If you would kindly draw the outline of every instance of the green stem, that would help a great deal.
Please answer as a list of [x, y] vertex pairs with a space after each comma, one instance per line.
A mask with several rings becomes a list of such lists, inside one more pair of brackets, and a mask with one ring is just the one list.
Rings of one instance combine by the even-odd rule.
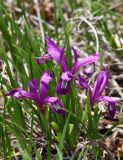
[[48, 120], [48, 125], [47, 136], [48, 144], [47, 157], [48, 160], [51, 160], [51, 110], [49, 108], [49, 113], [48, 118], [49, 122]]

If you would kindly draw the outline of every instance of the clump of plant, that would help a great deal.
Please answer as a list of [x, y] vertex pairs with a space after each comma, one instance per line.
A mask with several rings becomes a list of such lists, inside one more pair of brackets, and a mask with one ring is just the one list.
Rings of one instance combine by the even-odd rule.
[[[47, 67], [41, 73], [39, 72], [41, 78], [39, 79], [35, 78], [30, 81], [28, 85], [29, 91], [19, 87], [13, 89], [9, 92], [4, 95], [6, 96], [10, 96], [13, 98], [24, 100], [26, 99], [32, 100], [34, 108], [36, 105], [39, 109], [39, 115], [42, 117], [41, 122], [42, 120], [41, 126], [47, 136], [48, 146], [47, 150], [49, 158], [51, 154], [51, 144], [55, 141], [57, 153], [56, 158], [61, 157], [64, 152], [65, 154], [66, 146], [70, 145], [74, 148], [77, 144], [79, 138], [82, 131], [87, 135], [89, 140], [92, 140], [100, 138], [100, 135], [98, 131], [98, 124], [101, 114], [100, 110], [97, 106], [100, 101], [104, 101], [107, 111], [107, 113], [110, 119], [113, 120], [116, 112], [116, 108], [115, 105], [117, 101], [109, 96], [103, 95], [103, 92], [108, 82], [108, 72], [107, 68], [102, 69], [97, 75], [94, 82], [89, 83], [96, 69], [96, 63], [99, 59], [99, 55], [98, 53], [91, 55], [86, 58], [79, 58], [77, 51], [73, 46], [71, 49], [73, 54], [71, 60], [71, 67], [69, 64], [64, 47], [60, 48], [46, 35], [46, 42], [47, 46], [46, 49], [46, 53], [40, 56], [42, 57], [36, 58], [37, 67], [39, 64], [41, 68], [44, 64]], [[86, 102], [85, 107], [81, 106], [80, 100], [78, 96], [78, 88], [80, 92], [85, 90], [86, 98]], [[93, 152], [97, 153], [96, 147]], [[45, 128], [47, 125], [47, 129]]]

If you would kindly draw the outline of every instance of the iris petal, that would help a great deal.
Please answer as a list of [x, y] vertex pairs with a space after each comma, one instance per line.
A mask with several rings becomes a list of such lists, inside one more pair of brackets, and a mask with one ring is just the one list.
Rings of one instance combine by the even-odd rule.
[[14, 97], [20, 99], [25, 98], [34, 99], [34, 98], [33, 94], [20, 88], [15, 88], [17, 89], [14, 89], [9, 92], [5, 94], [5, 96], [9, 96]]
[[63, 72], [61, 76], [61, 79], [67, 81], [69, 81], [75, 77], [70, 73], [72, 72], [67, 71], [65, 72]]
[[97, 54], [93, 55], [92, 55], [86, 58], [82, 59], [80, 59], [77, 63], [75, 70], [74, 68], [74, 73], [72, 74], [74, 74], [82, 67], [88, 64], [90, 64], [97, 61], [99, 59], [99, 55]]
[[108, 107], [108, 112], [111, 119], [113, 119], [115, 115], [116, 111], [116, 106], [115, 105], [118, 101], [115, 99], [108, 96], [101, 96], [99, 97], [98, 97], [97, 101], [104, 101], [105, 102], [107, 107]]
[[34, 80], [33, 80], [29, 82], [29, 86], [30, 92], [34, 93], [34, 94], [38, 95], [37, 88], [37, 82], [35, 78]]
[[59, 81], [56, 87], [56, 91], [58, 95], [61, 94], [65, 94], [69, 92], [70, 88], [70, 83], [73, 78], [74, 78], [72, 74], [70, 73], [72, 72], [66, 71], [68, 72], [63, 72], [60, 79], [59, 80]]
[[57, 63], [60, 64], [60, 58], [61, 54], [60, 53], [61, 51], [53, 41], [47, 36], [46, 35], [47, 48], [46, 49], [48, 53], [49, 54], [50, 54]]
[[85, 70], [84, 68], [83, 73], [87, 75], [87, 76], [91, 76], [95, 71], [95, 63], [93, 63], [87, 66], [85, 66]]
[[78, 80], [79, 86], [85, 88], [85, 89], [90, 91], [91, 92], [90, 86], [88, 84], [87, 80], [83, 77], [80, 75], [78, 75]]
[[58, 64], [61, 66], [62, 70], [63, 71], [64, 71], [68, 70], [68, 66], [66, 58], [64, 54], [64, 48], [58, 48], [56, 44], [47, 36], [46, 37], [47, 45], [47, 49], [46, 49], [48, 53], [57, 63]]
[[57, 97], [47, 97], [49, 98], [45, 98], [44, 101], [45, 104], [50, 104], [51, 109], [55, 112], [63, 117], [65, 115], [64, 106]]
[[96, 100], [100, 95], [101, 97], [101, 95], [107, 84], [108, 80], [108, 74], [107, 69], [105, 69], [99, 73], [94, 83], [94, 87], [92, 93], [92, 98], [91, 96], [92, 102], [92, 104], [94, 104]]
[[67, 81], [60, 79], [58, 83], [57, 82], [56, 91], [59, 96], [60, 94], [63, 95], [68, 93], [70, 89], [70, 81]]
[[48, 86], [50, 81], [52, 80], [52, 77], [49, 71], [45, 71], [42, 76], [40, 80], [40, 98], [43, 99], [46, 97], [48, 97], [48, 92], [49, 86]]

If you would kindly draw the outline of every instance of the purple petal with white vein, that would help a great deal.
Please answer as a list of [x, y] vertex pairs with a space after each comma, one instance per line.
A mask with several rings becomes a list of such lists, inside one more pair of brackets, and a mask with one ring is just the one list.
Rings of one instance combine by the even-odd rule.
[[99, 54], [94, 54], [96, 55], [92, 55], [86, 58], [82, 59], [80, 59], [77, 63], [76, 67], [75, 67], [74, 71], [73, 75], [74, 74], [82, 67], [88, 64], [90, 64], [97, 61], [99, 58]]
[[99, 97], [98, 97], [97, 101], [99, 102], [100, 101], [104, 101], [105, 102], [107, 107], [108, 107], [108, 112], [111, 119], [113, 119], [115, 115], [116, 111], [116, 107], [115, 104], [119, 101], [114, 98], [112, 98], [108, 96], [101, 96]]
[[67, 71], [65, 72], [63, 72], [60, 79], [57, 84], [56, 89], [56, 91], [58, 95], [61, 94], [65, 94], [69, 92], [70, 88], [70, 83], [73, 78], [74, 78], [72, 74], [70, 73], [72, 72]]
[[95, 63], [91, 63], [93, 64], [90, 64], [84, 67], [86, 68], [83, 70], [83, 73], [87, 75], [87, 76], [91, 76], [95, 71]]
[[65, 114], [64, 106], [61, 102], [57, 97], [49, 97], [44, 99], [44, 104], [50, 104], [51, 109], [55, 112], [63, 117]]
[[57, 94], [60, 95], [60, 94], [63, 95], [68, 93], [70, 89], [70, 81], [67, 81], [60, 79], [57, 84], [56, 89]]

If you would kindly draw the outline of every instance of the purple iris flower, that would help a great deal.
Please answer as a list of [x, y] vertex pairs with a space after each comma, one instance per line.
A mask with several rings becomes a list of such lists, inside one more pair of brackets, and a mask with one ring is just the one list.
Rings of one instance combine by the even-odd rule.
[[26, 91], [21, 88], [17, 88], [11, 91], [4, 95], [7, 96], [11, 96], [16, 98], [21, 99], [27, 98], [33, 100], [39, 107], [42, 113], [45, 109], [45, 105], [49, 104], [52, 110], [57, 113], [61, 115], [62, 116], [66, 115], [65, 114], [64, 107], [63, 105], [57, 97], [49, 97], [48, 94], [49, 85], [48, 87], [49, 82], [52, 80], [52, 77], [49, 71], [45, 71], [42, 76], [40, 80], [40, 87], [38, 92], [37, 87], [37, 83], [36, 79], [33, 80], [29, 82], [29, 87], [30, 91]]
[[113, 119], [114, 116], [116, 112], [116, 108], [115, 105], [117, 101], [116, 99], [115, 101], [115, 99], [108, 96], [103, 96], [102, 93], [106, 86], [108, 81], [108, 72], [106, 68], [100, 72], [97, 77], [94, 83], [94, 85], [93, 89], [91, 89], [86, 79], [79, 75], [79, 82], [81, 86], [85, 88], [85, 89], [89, 91], [90, 95], [90, 101], [92, 108], [95, 104], [96, 103], [102, 101], [104, 101], [108, 109], [108, 112], [111, 119]]
[[[72, 50], [74, 54], [74, 60], [73, 65], [71, 70], [69, 70], [67, 60], [64, 53], [64, 48], [58, 48], [56, 44], [48, 37], [46, 37], [47, 44], [47, 48], [46, 49], [48, 53], [56, 62], [58, 64], [61, 66], [62, 74], [56, 87], [56, 90], [57, 94], [65, 94], [69, 92], [70, 88], [70, 86], [71, 80], [75, 80], [75, 76], [76, 74], [80, 69], [80, 68], [85, 66], [89, 64], [94, 65], [94, 63], [98, 60], [99, 56], [98, 54], [92, 55], [86, 58], [82, 59], [78, 59], [78, 55], [75, 49], [72, 46]], [[88, 65], [87, 68], [84, 69], [84, 73], [88, 75], [92, 75], [95, 70], [95, 67], [93, 67], [90, 71]]]

